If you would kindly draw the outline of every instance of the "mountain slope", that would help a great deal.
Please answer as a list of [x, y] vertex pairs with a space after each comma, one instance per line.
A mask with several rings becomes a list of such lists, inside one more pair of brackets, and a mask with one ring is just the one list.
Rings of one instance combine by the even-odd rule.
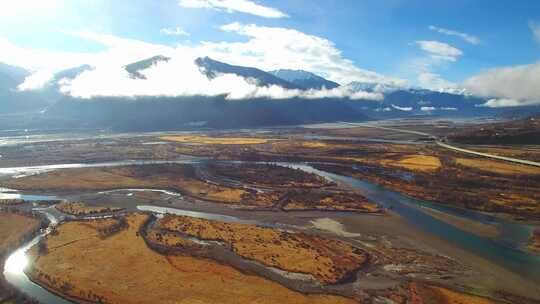
[[279, 69], [281, 70], [270, 71], [269, 73], [277, 77], [294, 84], [305, 89], [324, 89], [322, 88], [331, 89], [336, 88], [340, 86], [338, 83], [330, 81], [313, 73], [301, 70]]
[[208, 57], [201, 57], [195, 61], [202, 73], [206, 75], [210, 80], [221, 74], [235, 74], [244, 78], [259, 86], [267, 86], [276, 85], [288, 89], [303, 89], [303, 88], [273, 75], [269, 73], [256, 68], [231, 65], [214, 60]]
[[129, 73], [132, 78], [142, 79], [146, 79], [146, 77], [140, 72], [151, 67], [156, 64], [160, 62], [167, 62], [171, 59], [170, 58], [163, 56], [159, 55], [150, 58], [129, 64], [124, 67], [128, 73]]
[[18, 85], [22, 83], [26, 77], [30, 75], [30, 72], [22, 68], [2, 63], [0, 63], [0, 90], [16, 89]]
[[202, 126], [212, 128], [230, 128], [272, 126], [323, 122], [348, 121], [362, 121], [368, 119], [365, 115], [353, 109], [345, 103], [334, 100], [313, 100], [295, 99], [285, 100], [255, 99], [243, 101], [228, 101], [222, 96], [211, 97], [199, 96], [192, 97], [142, 97], [129, 99], [125, 98], [95, 98], [91, 100], [82, 100], [67, 97], [50, 108], [43, 116], [47, 119], [66, 119], [77, 122], [78, 127], [108, 128], [119, 130], [139, 131], [144, 130], [167, 130], [190, 129], [194, 126]]
[[0, 63], [0, 114], [10, 114], [26, 112], [33, 112], [41, 110], [45, 107], [46, 103], [42, 95], [35, 92], [22, 92], [18, 90], [18, 86], [24, 82], [25, 78], [31, 74], [30, 71], [20, 67]]

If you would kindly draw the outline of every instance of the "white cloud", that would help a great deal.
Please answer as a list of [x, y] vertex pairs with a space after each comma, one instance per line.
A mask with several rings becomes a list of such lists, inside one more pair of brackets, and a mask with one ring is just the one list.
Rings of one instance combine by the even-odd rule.
[[265, 27], [252, 24], [246, 25], [239, 23], [231, 23], [221, 27], [223, 31], [233, 32], [250, 39], [245, 42], [204, 42], [201, 48], [201, 52], [215, 59], [233, 64], [256, 67], [265, 70], [274, 70], [279, 68], [305, 70], [322, 76], [338, 83], [345, 84], [355, 81], [373, 83], [384, 83], [402, 86], [406, 84], [405, 80], [386, 76], [370, 71], [358, 68], [352, 61], [343, 57], [341, 51], [329, 40], [292, 29], [276, 27]]
[[490, 97], [494, 97], [484, 105], [489, 106], [514, 106], [536, 104], [540, 104], [540, 62], [532, 64], [491, 69], [465, 80], [463, 84], [465, 88], [475, 95]]
[[405, 112], [411, 111], [414, 109], [411, 107], [402, 107], [392, 104], [392, 106], [391, 104], [392, 108], [402, 111], [407, 111]]
[[448, 111], [455, 111], [459, 110], [455, 107], [442, 107], [438, 109], [441, 109], [439, 110]]
[[439, 33], [451, 36], [454, 36], [458, 37], [471, 44], [476, 45], [480, 43], [480, 39], [477, 37], [470, 34], [465, 33], [453, 30], [442, 28], [431, 25], [429, 28], [430, 30], [435, 31]]
[[38, 49], [29, 49], [17, 46], [4, 39], [0, 38], [0, 62], [7, 63], [25, 68], [31, 70], [58, 70], [80, 65], [86, 62], [92, 61], [92, 58], [96, 55], [88, 53], [77, 53], [61, 52]]
[[261, 98], [284, 99], [297, 97], [306, 99], [337, 98], [380, 100], [383, 96], [379, 93], [359, 92], [353, 91], [346, 87], [340, 87], [328, 90], [291, 90], [274, 85], [266, 87], [258, 87], [245, 79], [233, 74], [225, 74], [209, 79], [202, 73], [194, 62], [196, 57], [194, 53], [185, 50], [177, 50], [169, 62], [160, 62], [149, 68], [140, 72], [144, 75], [145, 79], [132, 79], [122, 66], [104, 66], [91, 71], [85, 71], [72, 81], [65, 80], [60, 83], [62, 92], [76, 97], [87, 98], [102, 96], [116, 96], [120, 97], [143, 96], [210, 96], [225, 95], [228, 100], [240, 100], [250, 98]]
[[463, 55], [462, 51], [446, 43], [435, 41], [419, 40], [421, 41], [416, 41], [416, 44], [419, 45], [421, 49], [429, 53], [433, 58], [455, 62], [457, 58]]
[[46, 70], [41, 70], [37, 72], [36, 72], [25, 78], [24, 82], [18, 86], [18, 90], [22, 91], [31, 90], [35, 90], [43, 88], [45, 85], [49, 83], [54, 76], [54, 72]]
[[528, 23], [532, 31], [534, 36], [538, 43], [540, 43], [540, 24], [532, 21]]
[[423, 106], [422, 108], [421, 106], [421, 111], [428, 112], [430, 112], [436, 110], [436, 108], [434, 107]]
[[160, 31], [162, 34], [170, 36], [189, 36], [190, 34], [184, 30], [179, 27], [175, 27], [177, 28], [162, 28]]
[[100, 34], [88, 31], [79, 31], [60, 29], [56, 29], [57, 32], [96, 42], [107, 47], [105, 51], [94, 53], [81, 53], [59, 52], [35, 49], [29, 49], [21, 48], [4, 40], [0, 40], [0, 49], [2, 49], [0, 56], [0, 62], [5, 62], [26, 68], [35, 72], [25, 80], [19, 87], [20, 90], [26, 90], [37, 89], [43, 86], [53, 78], [55, 72], [87, 64], [94, 66], [121, 66], [159, 54], [168, 54], [174, 50], [170, 47], [154, 44], [132, 39], [127, 39], [111, 35]]
[[407, 62], [406, 67], [407, 71], [412, 72], [412, 77], [416, 77], [416, 84], [421, 87], [435, 91], [460, 94], [464, 91], [456, 84], [443, 78], [437, 71], [440, 68], [448, 65], [457, 61], [458, 58], [463, 55], [462, 51], [448, 44], [437, 41], [431, 41], [419, 40], [414, 43], [424, 52], [424, 55], [412, 59]]
[[251, 0], [180, 0], [179, 3], [181, 6], [191, 8], [201, 8], [223, 10], [230, 13], [235, 12], [240, 12], [257, 16], [269, 18], [284, 18], [289, 16], [278, 9], [261, 5]]
[[[95, 42], [105, 46], [106, 50], [92, 54], [66, 53], [51, 52], [50, 56], [36, 57], [44, 54], [40, 51], [24, 49], [12, 45], [12, 56], [18, 51], [17, 60], [22, 61], [29, 55], [36, 61], [33, 65], [38, 72], [27, 79], [20, 89], [40, 88], [52, 76], [52, 72], [89, 63], [94, 69], [82, 73], [73, 80], [62, 80], [60, 84], [62, 92], [78, 97], [87, 98], [98, 96], [184, 96], [205, 95], [210, 96], [225, 95], [232, 100], [262, 97], [281, 99], [296, 97], [309, 99], [324, 98], [348, 98], [352, 100], [381, 100], [384, 96], [379, 92], [367, 92], [354, 90], [352, 86], [342, 86], [335, 89], [311, 90], [289, 90], [276, 86], [258, 87], [239, 76], [228, 74], [209, 80], [199, 70], [194, 61], [197, 57], [206, 56], [228, 63], [246, 66], [252, 66], [266, 70], [281, 68], [303, 69], [324, 75], [330, 75], [330, 79], [339, 81], [356, 80], [370, 82], [396, 83], [403, 80], [389, 78], [373, 72], [360, 69], [349, 60], [342, 57], [340, 51], [328, 40], [289, 29], [262, 27], [234, 23], [223, 27], [223, 30], [233, 31], [250, 38], [247, 42], [207, 42], [192, 46], [179, 45], [175, 48], [131, 39], [85, 31], [57, 30], [59, 32]], [[156, 55], [163, 55], [171, 58], [170, 62], [161, 62], [141, 72], [147, 79], [131, 79], [123, 67], [127, 64]], [[64, 56], [75, 58], [60, 65]], [[5, 54], [1, 53], [1, 62]]]
[[444, 79], [438, 74], [429, 72], [423, 72], [418, 75], [418, 82], [421, 87], [429, 89], [435, 91], [440, 92], [453, 93], [457, 93], [462, 92], [458, 85], [454, 83]]

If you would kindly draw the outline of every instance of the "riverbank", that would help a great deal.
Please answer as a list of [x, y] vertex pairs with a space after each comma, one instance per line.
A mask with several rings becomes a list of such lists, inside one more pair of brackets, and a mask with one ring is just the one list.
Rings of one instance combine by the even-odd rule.
[[47, 226], [45, 220], [29, 214], [25, 214], [14, 210], [0, 209], [0, 263], [3, 271], [0, 280], [0, 303], [16, 303], [31, 304], [36, 302], [33, 299], [21, 293], [4, 279], [4, 271], [11, 271], [15, 268], [20, 267], [24, 267], [26, 261], [22, 260], [18, 261], [8, 261], [8, 257], [18, 247], [25, 242], [33, 238], [42, 228]]

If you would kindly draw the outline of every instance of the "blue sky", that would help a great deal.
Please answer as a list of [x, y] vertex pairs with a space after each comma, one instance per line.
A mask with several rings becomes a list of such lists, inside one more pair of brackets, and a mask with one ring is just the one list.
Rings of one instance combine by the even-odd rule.
[[[16, 50], [45, 50], [49, 52], [81, 54], [104, 52], [112, 46], [99, 39], [79, 34], [83, 32], [139, 41], [158, 46], [199, 48], [202, 42], [221, 43], [246, 43], [253, 39], [265, 40], [269, 32], [263, 29], [292, 29], [287, 39], [293, 46], [297, 39], [305, 39], [305, 47], [295, 52], [313, 52], [312, 57], [296, 58], [288, 62], [289, 53], [278, 48], [288, 49], [290, 45], [284, 43], [276, 47], [275, 52], [283, 54], [283, 68], [303, 68], [340, 82], [358, 81], [405, 81], [408, 85], [443, 89], [447, 87], [459, 87], [472, 77], [481, 76], [490, 69], [536, 64], [540, 59], [540, 1], [478, 0], [317, 0], [91, 0], [20, 0], [10, 4], [3, 4], [4, 9], [0, 13], [0, 39]], [[241, 56], [239, 49], [251, 47], [248, 43], [233, 50], [227, 49], [200, 55], [213, 55], [233, 63], [249, 63], [263, 69], [279, 67], [276, 58], [264, 58], [272, 55], [270, 50], [246, 59]], [[42, 64], [37, 59], [25, 64], [37, 70], [42, 68], [53, 69], [51, 61]], [[0, 54], [0, 60], [19, 64], [24, 60], [12, 54]], [[314, 62], [316, 55], [328, 57], [326, 61]], [[332, 69], [320, 67], [335, 61], [336, 65]], [[274, 39], [280, 40], [281, 34], [275, 31]], [[237, 24], [225, 31], [223, 25]], [[503, 98], [513, 98], [508, 94], [498, 94]], [[321, 46], [311, 46], [316, 43], [333, 44]], [[147, 56], [147, 51], [132, 56]], [[272, 40], [264, 42], [272, 49]], [[341, 52], [338, 59], [334, 58], [336, 51]], [[74, 54], [73, 64], [78, 63]], [[226, 52], [235, 53], [227, 57]], [[203, 53], [207, 48], [197, 50]]]

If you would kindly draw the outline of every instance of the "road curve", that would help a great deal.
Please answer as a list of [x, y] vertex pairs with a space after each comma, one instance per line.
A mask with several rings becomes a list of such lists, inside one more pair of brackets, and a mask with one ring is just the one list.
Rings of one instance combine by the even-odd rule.
[[441, 142], [436, 136], [426, 133], [417, 131], [409, 130], [405, 130], [394, 128], [384, 127], [380, 126], [376, 126], [363, 123], [345, 123], [352, 126], [361, 127], [373, 128], [391, 131], [402, 133], [412, 134], [429, 137], [430, 139], [434, 140], [437, 145], [444, 148], [472, 155], [495, 159], [510, 162], [526, 165], [540, 167], [540, 162], [536, 162], [527, 160], [513, 158], [484, 153], [466, 149], [457, 147], [446, 143]]

